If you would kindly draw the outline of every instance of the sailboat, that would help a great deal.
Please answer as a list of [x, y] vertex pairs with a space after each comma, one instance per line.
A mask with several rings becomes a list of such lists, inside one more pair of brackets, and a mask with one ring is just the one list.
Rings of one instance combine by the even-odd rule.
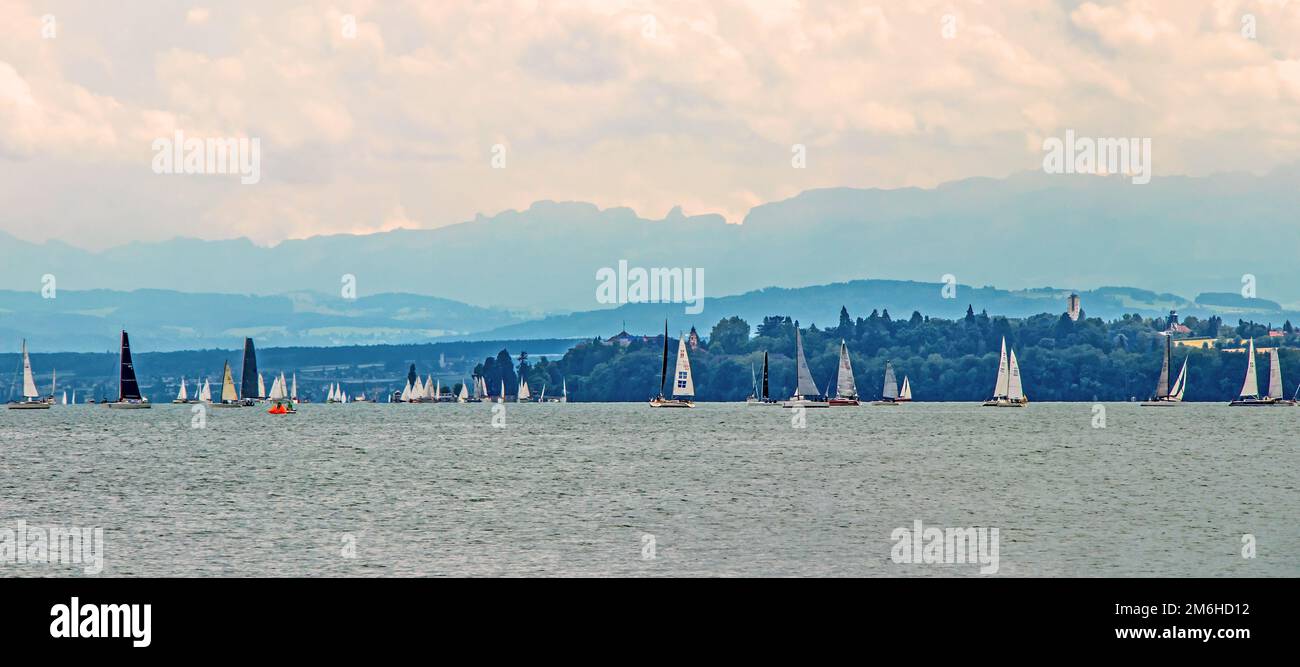
[[292, 381], [290, 393], [290, 398], [295, 404], [303, 402], [299, 398], [297, 385], [296, 378], [296, 372], [292, 376]]
[[[562, 395], [558, 402], [564, 403], [568, 403], [567, 390], [567, 379], [562, 379]], [[1298, 392], [1300, 392], [1300, 387], [1298, 387]]]
[[296, 409], [292, 401], [289, 396], [286, 378], [282, 372], [274, 381], [269, 397], [273, 404], [268, 411], [269, 414], [283, 415], [296, 413]]
[[546, 385], [544, 384], [538, 400], [539, 403], [545, 403], [545, 395]]
[[818, 399], [822, 395], [813, 379], [804, 352], [801, 335], [796, 322], [795, 333], [797, 369], [797, 386], [793, 397], [781, 403], [782, 407], [789, 408], [801, 407], [808, 408], [818, 408], [829, 407], [829, 403]]
[[241, 381], [239, 396], [247, 405], [252, 405], [258, 399], [264, 396], [261, 377], [257, 370], [257, 366], [255, 346], [252, 338], [245, 338], [242, 364]]
[[121, 345], [119, 371], [119, 395], [117, 401], [107, 403], [108, 407], [114, 409], [147, 409], [153, 407], [141, 394], [133, 364], [127, 331], [122, 330], [121, 335]]
[[467, 387], [467, 383], [463, 379], [457, 398], [457, 402], [461, 403], [465, 403], [469, 401], [469, 395]]
[[517, 402], [521, 403], [524, 402], [529, 402], [531, 399], [531, 394], [526, 379], [520, 376], [517, 395]]
[[241, 400], [235, 388], [230, 365], [228, 361], [224, 363], [222, 384], [220, 400], [212, 403], [212, 407], [217, 408], [237, 408], [246, 406], [245, 401]]
[[1270, 362], [1269, 390], [1267, 395], [1261, 396], [1259, 392], [1255, 358], [1256, 354], [1253, 338], [1249, 341], [1246, 377], [1238, 399], [1230, 402], [1229, 406], [1257, 406], [1294, 405], [1294, 402], [1283, 398], [1283, 393], [1280, 362], [1276, 347], [1269, 349]]
[[76, 391], [74, 387], [71, 398], [71, 403], [69, 404], [75, 405], [76, 403]]
[[201, 389], [199, 393], [199, 401], [203, 403], [211, 403], [212, 401], [211, 389], [209, 381], [205, 378]]
[[694, 395], [693, 382], [685, 338], [679, 335], [679, 345], [674, 375], [673, 398], [668, 398], [663, 394], [666, 382], [668, 351], [667, 321], [665, 321], [664, 344], [661, 375], [661, 389], [659, 394], [648, 402], [650, 406], [656, 408], [692, 408], [696, 406], [691, 399]]
[[840, 350], [836, 387], [836, 395], [828, 401], [831, 407], [841, 406], [859, 406], [859, 401], [849, 353], [844, 340], [842, 340]]
[[1003, 336], [998, 373], [992, 398], [982, 404], [986, 407], [1022, 407], [1028, 403], [1028, 398], [1024, 395], [1017, 358], [1013, 349], [1008, 356], [1005, 338]]
[[257, 377], [257, 397], [259, 400], [267, 398], [268, 394], [267, 394], [262, 374], [258, 372]]
[[904, 376], [902, 387], [896, 400], [897, 403], [905, 403], [912, 402], [912, 394], [910, 382], [907, 376]]
[[875, 401], [871, 405], [886, 406], [899, 405], [900, 392], [895, 373], [892, 366], [891, 362], [887, 360], [885, 365], [884, 378], [884, 382], [882, 388], [882, 399]]
[[761, 382], [756, 381], [753, 395], [747, 399], [746, 404], [750, 406], [775, 406], [781, 404], [770, 397], [769, 386], [769, 367], [768, 354], [765, 350], [763, 357], [763, 365], [761, 375]]
[[185, 378], [182, 377], [177, 398], [172, 401], [175, 404], [185, 404], [189, 402]]
[[500, 386], [500, 393], [498, 397], [498, 403], [505, 403], [505, 388], [504, 379], [502, 379]]
[[23, 401], [9, 403], [7, 407], [11, 409], [50, 409], [50, 403], [40, 399], [31, 367], [30, 360], [24, 338], [22, 345]]
[[52, 386], [50, 395], [45, 399], [47, 403], [52, 405], [56, 402], [57, 388], [57, 369], [52, 372]]
[[1147, 401], [1140, 404], [1144, 406], [1166, 406], [1179, 405], [1182, 401], [1184, 392], [1188, 359], [1184, 358], [1184, 363], [1172, 387], [1168, 384], [1171, 367], [1172, 336], [1163, 333], [1166, 339], [1166, 347], [1164, 351], [1161, 369], [1154, 395]]

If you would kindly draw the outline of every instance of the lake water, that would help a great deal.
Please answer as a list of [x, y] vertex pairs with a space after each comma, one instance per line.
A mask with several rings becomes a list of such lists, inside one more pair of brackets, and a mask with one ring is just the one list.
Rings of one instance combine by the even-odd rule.
[[[1200, 403], [1162, 409], [1105, 403], [1105, 428], [1097, 428], [1094, 404], [1035, 404], [1023, 409], [988, 409], [964, 403], [807, 410], [805, 428], [794, 428], [792, 410], [706, 403], [693, 410], [653, 410], [642, 404], [581, 404], [505, 405], [503, 427], [494, 427], [492, 405], [304, 405], [296, 416], [270, 416], [263, 409], [207, 410], [204, 428], [196, 428], [190, 406], [159, 405], [148, 411], [113, 411], [100, 406], [59, 406], [43, 412], [0, 410], [0, 525], [102, 527], [105, 576], [215, 576], [632, 575], [980, 576], [978, 564], [898, 564], [891, 559], [893, 530], [915, 526], [998, 528], [1000, 549], [998, 576], [1300, 576], [1300, 408], [1241, 409]], [[0, 563], [2, 576], [84, 576], [78, 564]], [[1243, 558], [1243, 535], [1253, 535], [1255, 558]]]

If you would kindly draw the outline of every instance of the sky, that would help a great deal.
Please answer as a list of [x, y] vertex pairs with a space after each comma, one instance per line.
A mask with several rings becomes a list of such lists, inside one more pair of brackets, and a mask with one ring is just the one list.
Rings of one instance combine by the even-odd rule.
[[[688, 215], [717, 213], [738, 224], [752, 206], [820, 187], [929, 187], [955, 179], [1042, 169], [1044, 139], [1065, 135], [1150, 138], [1153, 175], [1267, 171], [1300, 157], [1300, 0], [1133, 0], [1101, 3], [1043, 0], [862, 2], [757, 0], [617, 1], [153, 2], [119, 3], [4, 0], [0, 7], [0, 231], [32, 241], [52, 240], [91, 249], [178, 236], [219, 239], [244, 236], [267, 246], [288, 238], [448, 225], [543, 200], [578, 200], [661, 218], [679, 204]], [[156, 174], [157, 140], [180, 132], [191, 138], [257, 138], [260, 180], [245, 185], [237, 174]]]

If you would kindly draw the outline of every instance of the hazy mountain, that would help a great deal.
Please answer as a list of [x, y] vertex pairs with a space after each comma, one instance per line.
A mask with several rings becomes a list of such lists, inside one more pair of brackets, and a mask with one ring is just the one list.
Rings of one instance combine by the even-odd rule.
[[729, 225], [716, 215], [685, 217], [676, 209], [663, 220], [646, 220], [623, 208], [600, 210], [590, 204], [539, 202], [525, 211], [511, 211], [436, 230], [404, 230], [361, 236], [320, 236], [263, 249], [244, 239], [208, 242], [186, 239], [130, 244], [93, 254], [61, 243], [31, 244], [0, 235], [0, 288], [37, 291], [43, 274], [54, 274], [61, 289], [165, 287], [184, 291], [271, 294], [294, 290], [337, 294], [344, 274], [355, 275], [359, 295], [398, 292], [432, 295], [461, 302], [541, 313], [589, 310], [605, 306], [596, 302], [596, 272], [626, 259], [631, 266], [704, 268], [706, 295], [737, 294], [771, 285], [797, 287], [863, 278], [935, 281], [949, 273], [962, 283], [1020, 289], [1049, 284], [1088, 287], [1129, 284], [1169, 293], [1240, 292], [1244, 274], [1254, 275], [1258, 296], [1294, 308], [1300, 301], [1300, 288], [1291, 269], [1300, 235], [1293, 213], [1300, 208], [1300, 168], [1287, 168], [1264, 175], [1223, 174], [1200, 178], [1156, 176], [1148, 185], [1134, 185], [1126, 178], [1025, 173], [1003, 180], [979, 178], [949, 183], [934, 189], [819, 189], [753, 208], [742, 225]]
[[[724, 317], [739, 316], [755, 328], [766, 315], [790, 315], [804, 326], [834, 327], [837, 323], [841, 306], [846, 307], [851, 317], [866, 317], [873, 310], [887, 310], [893, 319], [908, 318], [916, 310], [926, 316], [953, 319], [963, 317], [968, 306], [995, 316], [1025, 317], [1045, 312], [1064, 313], [1069, 289], [1042, 288], [1014, 291], [958, 285], [953, 299], [943, 297], [944, 284], [903, 281], [866, 280], [800, 288], [771, 288], [705, 301], [701, 314], [687, 315], [682, 304], [629, 304], [615, 309], [569, 314], [520, 323], [475, 335], [498, 338], [550, 338], [611, 336], [625, 326], [633, 334], [660, 332], [667, 318], [672, 336], [695, 325], [700, 335], [707, 336], [714, 324]], [[1124, 287], [1106, 287], [1078, 292], [1085, 315], [1109, 320], [1131, 313], [1160, 318], [1177, 309], [1180, 317], [1218, 315], [1232, 325], [1240, 318], [1280, 326], [1287, 317], [1300, 324], [1300, 312], [1282, 310], [1277, 303], [1260, 299], [1246, 300], [1237, 295], [1206, 294], [1190, 300], [1177, 295]]]
[[16, 352], [22, 338], [30, 339], [33, 349], [94, 352], [116, 349], [119, 329], [127, 328], [136, 349], [159, 351], [232, 347], [241, 345], [244, 336], [255, 337], [260, 346], [324, 346], [422, 343], [441, 337], [496, 328], [521, 319], [507, 312], [476, 307], [440, 298], [405, 294], [381, 294], [352, 300], [304, 292], [270, 296], [184, 293], [166, 290], [113, 291], [105, 290], [80, 291], [59, 289], [53, 299], [45, 299], [37, 292], [0, 291], [0, 351]]

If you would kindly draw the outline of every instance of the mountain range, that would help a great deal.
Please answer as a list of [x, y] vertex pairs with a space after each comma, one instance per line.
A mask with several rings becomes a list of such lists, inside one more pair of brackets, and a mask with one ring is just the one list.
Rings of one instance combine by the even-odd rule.
[[[314, 237], [261, 248], [246, 239], [205, 241], [188, 238], [131, 243], [94, 253], [61, 242], [29, 243], [0, 233], [0, 288], [39, 292], [44, 275], [54, 276], [60, 290], [164, 288], [181, 292], [274, 295], [296, 292], [336, 294], [353, 278], [360, 297], [397, 293], [430, 296], [529, 318], [609, 307], [597, 300], [597, 272], [625, 260], [631, 266], [702, 268], [706, 298], [744, 293], [774, 285], [791, 288], [882, 277], [931, 282], [949, 275], [961, 283], [1021, 290], [1049, 284], [1080, 290], [1105, 285], [1137, 285], [1160, 294], [1237, 293], [1247, 281], [1260, 297], [1300, 310], [1300, 288], [1292, 268], [1300, 237], [1293, 213], [1300, 208], [1300, 166], [1257, 175], [1230, 173], [1200, 177], [1158, 176], [1144, 186], [1119, 176], [1016, 174], [1004, 179], [972, 178], [927, 189], [822, 189], [754, 207], [740, 224], [729, 224], [719, 215], [685, 215], [678, 207], [661, 220], [644, 219], [628, 208], [600, 209], [589, 203], [538, 202], [524, 211], [509, 211], [442, 228]], [[433, 323], [423, 328], [466, 332], [467, 326]]]
[[[888, 311], [893, 319], [909, 317], [914, 310], [927, 316], [957, 319], [969, 308], [1014, 318], [1064, 311], [1070, 290], [1049, 287], [1014, 291], [993, 288], [890, 280], [861, 280], [800, 288], [768, 288], [704, 301], [702, 313], [687, 315], [683, 304], [626, 304], [620, 307], [527, 319], [513, 312], [471, 306], [450, 300], [410, 294], [381, 294], [352, 300], [304, 292], [274, 296], [195, 294], [164, 290], [142, 290], [130, 292], [60, 290], [52, 300], [31, 292], [0, 291], [0, 352], [15, 352], [24, 338], [38, 351], [97, 352], [116, 350], [118, 329], [130, 330], [135, 350], [160, 352], [212, 349], [237, 349], [245, 336], [255, 338], [260, 348], [331, 347], [366, 345], [408, 345], [432, 342], [563, 339], [608, 337], [623, 329], [635, 334], [653, 334], [668, 322], [673, 334], [695, 327], [706, 337], [717, 320], [737, 315], [756, 328], [766, 315], [792, 316], [804, 325], [834, 326], [842, 306], [854, 317], [864, 317], [874, 310]], [[1113, 319], [1131, 313], [1158, 318], [1175, 309], [1182, 317], [1217, 315], [1232, 324], [1239, 318], [1278, 325], [1289, 318], [1300, 323], [1300, 313], [1264, 299], [1247, 299], [1236, 293], [1204, 293], [1192, 299], [1125, 286], [1078, 291], [1086, 316]]]

